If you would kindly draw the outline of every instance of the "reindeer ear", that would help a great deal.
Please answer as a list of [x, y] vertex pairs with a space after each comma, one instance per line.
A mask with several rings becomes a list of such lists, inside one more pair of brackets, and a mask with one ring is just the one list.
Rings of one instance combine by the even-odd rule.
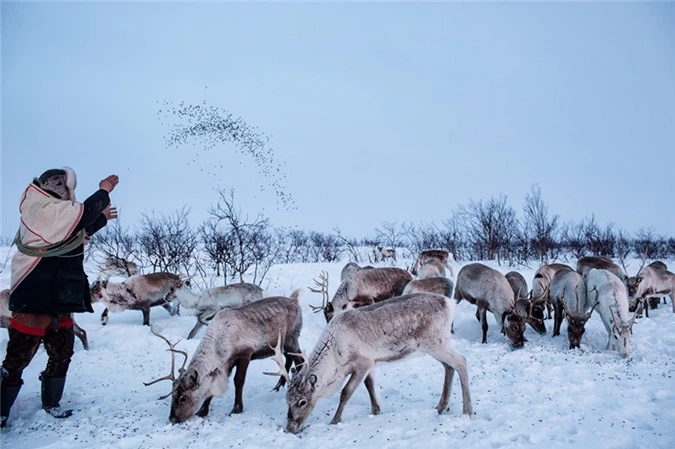
[[181, 385], [187, 390], [191, 390], [199, 385], [198, 380], [198, 372], [193, 368], [188, 368], [184, 375], [180, 379]]
[[642, 276], [636, 276], [635, 281], [637, 286], [640, 282], [644, 281]]

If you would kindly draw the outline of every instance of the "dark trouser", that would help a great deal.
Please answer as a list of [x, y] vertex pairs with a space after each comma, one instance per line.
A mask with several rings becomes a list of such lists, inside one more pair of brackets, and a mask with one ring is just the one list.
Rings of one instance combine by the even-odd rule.
[[2, 383], [6, 385], [20, 385], [23, 371], [33, 358], [41, 342], [43, 342], [48, 356], [48, 361], [43, 375], [47, 377], [65, 377], [73, 354], [74, 342], [73, 327], [63, 327], [55, 331], [50, 327], [46, 331], [44, 337], [25, 334], [11, 327], [9, 327], [9, 340], [7, 346], [6, 356], [2, 366], [10, 374]]

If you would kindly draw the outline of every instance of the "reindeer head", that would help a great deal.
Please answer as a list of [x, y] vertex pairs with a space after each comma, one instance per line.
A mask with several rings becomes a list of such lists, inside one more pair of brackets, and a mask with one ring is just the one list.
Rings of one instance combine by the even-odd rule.
[[[530, 303], [528, 316], [527, 317], [527, 323], [538, 333], [542, 335], [546, 334], [546, 328], [544, 320], [544, 314], [546, 302], [546, 298], [545, 297], [541, 298], [535, 299], [529, 299], [525, 300]], [[530, 292], [530, 298], [532, 297], [532, 292]]]
[[92, 302], [96, 302], [102, 300], [104, 296], [104, 292], [107, 286], [107, 280], [103, 280], [97, 279], [90, 287], [90, 293]]
[[220, 395], [224, 393], [227, 387], [227, 377], [223, 371], [218, 367], [207, 369], [205, 373], [201, 373], [199, 368], [191, 364], [179, 377], [174, 383], [172, 394], [172, 401], [169, 419], [171, 423], [179, 423], [184, 421], [193, 416], [202, 406], [207, 399], [215, 395]]
[[638, 275], [639, 276], [633, 276], [628, 278], [627, 282], [628, 294], [629, 298], [630, 298], [634, 299], [637, 294], [638, 288], [640, 284], [643, 280], [643, 277]]
[[567, 327], [569, 344], [569, 349], [579, 348], [581, 340], [585, 331], [585, 324], [590, 318], [595, 307], [599, 304], [598, 299], [599, 292], [596, 287], [594, 290], [596, 293], [595, 302], [589, 312], [580, 314], [575, 312], [570, 311], [565, 300], [565, 292], [566, 288], [563, 288], [562, 294], [560, 300], [563, 306], [568, 325]]
[[287, 431], [296, 434], [301, 430], [306, 419], [310, 414], [314, 408], [318, 399], [318, 395], [316, 391], [317, 376], [312, 373], [307, 375], [307, 368], [304, 364], [301, 369], [291, 378], [287, 392], [287, 402], [288, 406], [287, 421]]
[[526, 339], [524, 336], [525, 327], [527, 319], [530, 314], [531, 301], [525, 300], [519, 300], [515, 302], [514, 308], [508, 310], [504, 312], [502, 318], [504, 330], [511, 343], [512, 348], [517, 349], [522, 348]]
[[610, 306], [610, 309], [613, 319], [612, 333], [613, 345], [619, 352], [621, 356], [625, 358], [630, 355], [630, 338], [632, 334], [632, 326], [635, 320], [635, 315], [630, 321], [626, 322], [622, 321], [617, 306]]

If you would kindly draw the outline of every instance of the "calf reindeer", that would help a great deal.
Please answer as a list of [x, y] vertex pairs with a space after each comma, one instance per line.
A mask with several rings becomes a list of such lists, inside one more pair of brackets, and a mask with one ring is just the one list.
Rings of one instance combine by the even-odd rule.
[[[374, 415], [380, 414], [380, 407], [376, 398], [374, 380], [372, 371], [375, 365], [404, 359], [418, 353], [428, 354], [440, 362], [444, 369], [444, 381], [440, 399], [436, 409], [439, 414], [447, 410], [455, 369], [459, 375], [462, 392], [464, 414], [472, 415], [472, 408], [466, 359], [452, 348], [450, 341], [450, 328], [454, 314], [454, 304], [443, 296], [427, 293], [419, 293], [395, 298], [341, 314], [330, 321], [307, 361], [291, 379], [287, 393], [288, 413], [287, 430], [292, 433], [298, 433], [320, 398], [331, 396], [339, 389], [345, 378], [350, 377], [340, 394], [340, 403], [330, 424], [335, 424], [341, 421], [344, 408], [359, 384], [363, 381], [370, 395], [371, 411]], [[288, 378], [287, 369], [278, 361], [281, 369], [280, 374]]]

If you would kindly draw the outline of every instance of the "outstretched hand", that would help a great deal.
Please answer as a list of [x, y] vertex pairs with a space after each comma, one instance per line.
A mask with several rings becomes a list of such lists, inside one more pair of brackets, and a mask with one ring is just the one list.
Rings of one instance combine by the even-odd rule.
[[116, 208], [110, 205], [109, 205], [104, 209], [103, 214], [107, 220], [110, 220], [118, 218], [118, 213]]
[[111, 175], [99, 182], [99, 188], [104, 190], [108, 192], [109, 193], [113, 191], [116, 186], [119, 182], [119, 177], [116, 175]]

